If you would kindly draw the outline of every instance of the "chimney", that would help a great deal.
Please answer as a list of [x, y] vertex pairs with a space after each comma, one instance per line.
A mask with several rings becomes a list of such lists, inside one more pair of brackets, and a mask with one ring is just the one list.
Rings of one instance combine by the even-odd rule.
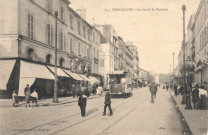
[[76, 9], [76, 11], [85, 21], [86, 19], [86, 9], [82, 8], [78, 9]]

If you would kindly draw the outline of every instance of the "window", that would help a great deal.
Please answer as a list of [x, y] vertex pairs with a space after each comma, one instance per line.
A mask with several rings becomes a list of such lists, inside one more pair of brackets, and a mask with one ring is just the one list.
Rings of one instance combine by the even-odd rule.
[[80, 41], [78, 44], [78, 55], [80, 56], [81, 55], [80, 52]]
[[30, 49], [27, 50], [27, 58], [31, 60], [34, 60], [34, 50], [30, 48]]
[[70, 53], [74, 52], [73, 51], [73, 43], [72, 45], [73, 42], [71, 37], [70, 39]]
[[70, 60], [70, 68], [72, 68], [73, 64], [73, 60]]
[[83, 46], [84, 45], [80, 44], [80, 55], [83, 56], [84, 56], [83, 53]]
[[66, 49], [64, 47], [64, 36], [63, 32], [60, 32], [60, 49], [62, 50]]
[[51, 55], [49, 53], [46, 57], [46, 63], [49, 64], [51, 63]]
[[62, 57], [59, 62], [59, 66], [63, 67], [64, 65], [64, 59]]
[[48, 45], [51, 45], [51, 34], [52, 36], [51, 31], [51, 25], [49, 24], [47, 24], [46, 33], [47, 33], [46, 36], [46, 40]]
[[100, 62], [100, 67], [104, 67], [104, 59], [101, 59]]
[[96, 56], [96, 52], [95, 47], [93, 50], [94, 54], [94, 59]]
[[83, 27], [83, 35], [85, 39], [86, 37], [86, 29], [84, 25]]
[[96, 43], [98, 43], [99, 37], [98, 33], [97, 35], [96, 39]]
[[53, 11], [52, 10], [52, 1], [50, 0], [46, 0], [46, 10], [49, 12]]
[[90, 58], [90, 48], [88, 48], [87, 51], [87, 56], [89, 60]]
[[73, 31], [73, 17], [74, 16], [70, 15], [70, 27]]
[[88, 39], [90, 42], [90, 29], [88, 29]]
[[84, 48], [84, 56], [87, 56], [87, 49], [85, 45]]
[[78, 28], [78, 34], [81, 35], [80, 28], [80, 22], [79, 21], [77, 22]]
[[93, 40], [95, 43], [95, 33], [93, 31]]
[[64, 8], [62, 7], [59, 9], [61, 10], [60, 13], [60, 18], [63, 22], [64, 20]]
[[33, 35], [34, 37], [33, 32], [33, 23], [34, 19], [33, 21], [33, 15], [29, 14], [28, 14], [28, 37], [32, 39], [33, 39]]

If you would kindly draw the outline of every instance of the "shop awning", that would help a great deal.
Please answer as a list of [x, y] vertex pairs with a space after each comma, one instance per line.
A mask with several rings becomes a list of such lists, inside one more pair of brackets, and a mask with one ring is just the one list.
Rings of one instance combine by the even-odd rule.
[[41, 65], [39, 64], [33, 63], [22, 61], [20, 61], [20, 77], [19, 82], [20, 80], [19, 85], [19, 91], [18, 95], [20, 96], [24, 96], [24, 89], [28, 83], [29, 85], [30, 86], [34, 83], [36, 78], [49, 79], [54, 79], [54, 75], [47, 69], [45, 65]]
[[17, 61], [15, 60], [1, 60], [0, 63], [0, 90], [5, 90], [7, 89], [6, 86], [10, 77], [12, 71], [15, 63]]
[[69, 70], [63, 69], [66, 73], [74, 79], [77, 80], [85, 80], [78, 75], [79, 74], [74, 73]]
[[95, 83], [100, 83], [100, 81], [94, 77], [93, 76], [89, 76], [90, 82]]
[[109, 73], [109, 75], [114, 74], [121, 75], [129, 72], [125, 71], [114, 71], [111, 73]]
[[80, 77], [87, 81], [89, 81], [91, 80], [84, 75], [82, 74], [79, 74], [79, 76], [82, 76]]
[[[57, 67], [57, 76], [67, 77], [70, 78], [69, 75], [66, 74], [62, 69]], [[55, 73], [55, 67], [50, 66], [46, 66], [54, 73]]]

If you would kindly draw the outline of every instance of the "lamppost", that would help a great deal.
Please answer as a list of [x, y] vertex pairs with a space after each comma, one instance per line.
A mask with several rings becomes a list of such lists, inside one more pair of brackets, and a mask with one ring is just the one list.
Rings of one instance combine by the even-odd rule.
[[185, 94], [187, 88], [185, 87], [187, 87], [186, 82], [186, 73], [185, 58], [185, 14], [186, 6], [184, 5], [182, 6], [183, 16], [183, 44], [182, 42], [183, 50], [183, 93], [182, 104], [185, 104], [186, 102], [186, 94], [185, 96], [186, 92]]
[[58, 103], [58, 96], [57, 91], [58, 93], [57, 84], [57, 23], [58, 11], [55, 11], [55, 19], [56, 17], [55, 26], [55, 77], [54, 88], [54, 92], [53, 103]]
[[188, 79], [189, 77], [188, 81], [189, 79], [188, 83], [189, 85], [186, 95], [186, 105], [185, 109], [192, 109], [190, 98], [190, 94], [192, 91], [192, 72], [194, 71], [193, 60], [188, 56], [186, 60], [186, 65], [187, 63], [186, 68], [186, 69], [188, 73]]

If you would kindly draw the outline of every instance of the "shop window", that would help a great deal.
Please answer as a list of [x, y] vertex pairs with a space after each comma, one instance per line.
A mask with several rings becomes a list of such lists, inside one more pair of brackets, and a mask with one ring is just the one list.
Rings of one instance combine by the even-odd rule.
[[27, 54], [27, 58], [31, 60], [34, 60], [34, 50], [30, 48], [29, 50], [28, 48]]
[[46, 57], [46, 62], [47, 64], [51, 64], [51, 55], [49, 53]]
[[59, 64], [62, 68], [64, 65], [64, 59], [62, 57], [59, 62]]

